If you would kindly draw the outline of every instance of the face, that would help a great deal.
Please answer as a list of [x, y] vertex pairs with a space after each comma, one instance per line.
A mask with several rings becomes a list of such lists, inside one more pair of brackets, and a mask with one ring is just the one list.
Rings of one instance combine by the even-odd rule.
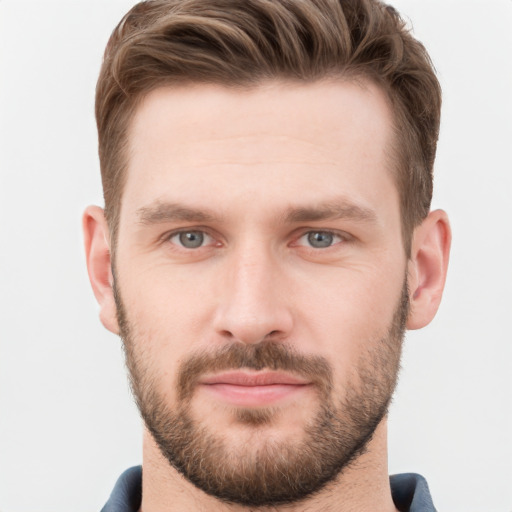
[[384, 94], [371, 84], [338, 81], [303, 85], [272, 83], [249, 90], [232, 90], [216, 86], [157, 89], [138, 108], [129, 133], [129, 162], [122, 202], [114, 268], [119, 326], [124, 342], [135, 395], [148, 428], [168, 461], [197, 487], [221, 499], [253, 506], [297, 501], [320, 489], [361, 453], [385, 413], [395, 385], [407, 309], [406, 260], [402, 242], [398, 193], [387, 154], [392, 142], [392, 116]]

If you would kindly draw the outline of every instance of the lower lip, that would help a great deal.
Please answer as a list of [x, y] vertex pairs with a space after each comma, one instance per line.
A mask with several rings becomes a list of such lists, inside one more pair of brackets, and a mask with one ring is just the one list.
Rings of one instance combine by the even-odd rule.
[[218, 384], [203, 384], [203, 388], [217, 397], [234, 405], [249, 407], [269, 405], [290, 398], [299, 393], [307, 389], [310, 385], [280, 384], [245, 386], [220, 383]]

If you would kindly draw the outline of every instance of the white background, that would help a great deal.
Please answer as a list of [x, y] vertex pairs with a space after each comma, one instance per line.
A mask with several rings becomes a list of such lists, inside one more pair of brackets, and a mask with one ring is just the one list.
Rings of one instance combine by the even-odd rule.
[[[126, 385], [120, 341], [101, 327], [86, 275], [80, 227], [81, 212], [88, 203], [102, 204], [93, 112], [94, 88], [103, 49], [111, 30], [132, 2], [107, 0], [28, 1], [0, 0], [0, 511], [5, 512], [82, 512], [100, 510], [120, 472], [141, 460], [140, 423]], [[463, 512], [512, 512], [512, 339], [509, 326], [512, 315], [512, 0], [402, 0], [394, 3], [413, 24], [416, 36], [425, 43], [436, 65], [444, 90], [444, 112], [436, 171], [435, 207], [445, 207], [451, 218], [454, 236], [451, 266], [442, 308], [432, 326], [408, 335], [400, 384], [390, 416], [390, 472], [415, 471], [427, 476], [438, 511]]]

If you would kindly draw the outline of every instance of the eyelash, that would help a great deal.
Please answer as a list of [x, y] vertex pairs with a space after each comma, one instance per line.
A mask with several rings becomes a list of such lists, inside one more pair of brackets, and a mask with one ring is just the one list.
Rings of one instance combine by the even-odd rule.
[[196, 247], [185, 247], [182, 243], [172, 242], [173, 238], [180, 237], [181, 235], [192, 234], [199, 234], [203, 236], [203, 238], [208, 238], [212, 240], [212, 241], [216, 239], [204, 229], [197, 228], [195, 229], [189, 229], [179, 230], [165, 235], [164, 240], [169, 242], [174, 245], [186, 250], [192, 250], [202, 248], [206, 246], [202, 244]]
[[[310, 250], [317, 251], [315, 250], [324, 251], [341, 243], [350, 241], [351, 237], [346, 233], [333, 230], [324, 229], [310, 229], [306, 231], [302, 230], [300, 236], [295, 238], [291, 245], [292, 247], [296, 246], [303, 247]], [[206, 229], [198, 227], [200, 228], [187, 229], [183, 229], [166, 234], [163, 238], [166, 241], [184, 250], [194, 250], [206, 247], [211, 244], [204, 245], [202, 240], [200, 245], [196, 247], [186, 247], [178, 241], [174, 242], [172, 240], [177, 237], [188, 234], [199, 234], [214, 241], [215, 237], [210, 234]], [[322, 235], [330, 237], [334, 240], [330, 244], [323, 247], [315, 247], [307, 243], [301, 244], [300, 241], [301, 240], [312, 235]], [[221, 246], [222, 242], [218, 242], [214, 245]]]
[[[340, 233], [336, 231], [330, 230], [309, 230], [302, 233], [302, 235], [298, 238], [294, 244], [305, 247], [311, 250], [326, 250], [342, 242], [347, 241], [347, 236]], [[326, 236], [331, 238], [330, 244], [328, 240], [328, 245], [321, 247], [316, 247], [312, 246], [310, 238], [313, 235], [319, 235]], [[299, 243], [301, 239], [305, 239], [308, 241], [303, 245]]]

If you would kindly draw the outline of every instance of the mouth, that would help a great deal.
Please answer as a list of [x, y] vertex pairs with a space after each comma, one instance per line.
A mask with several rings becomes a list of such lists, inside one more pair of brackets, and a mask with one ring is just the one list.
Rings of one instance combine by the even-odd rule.
[[285, 400], [295, 398], [297, 394], [304, 392], [312, 386], [312, 382], [308, 380], [285, 373], [269, 371], [258, 372], [242, 371], [233, 371], [205, 377], [199, 381], [201, 389], [218, 399], [236, 406], [247, 407], [258, 407], [272, 405]]

